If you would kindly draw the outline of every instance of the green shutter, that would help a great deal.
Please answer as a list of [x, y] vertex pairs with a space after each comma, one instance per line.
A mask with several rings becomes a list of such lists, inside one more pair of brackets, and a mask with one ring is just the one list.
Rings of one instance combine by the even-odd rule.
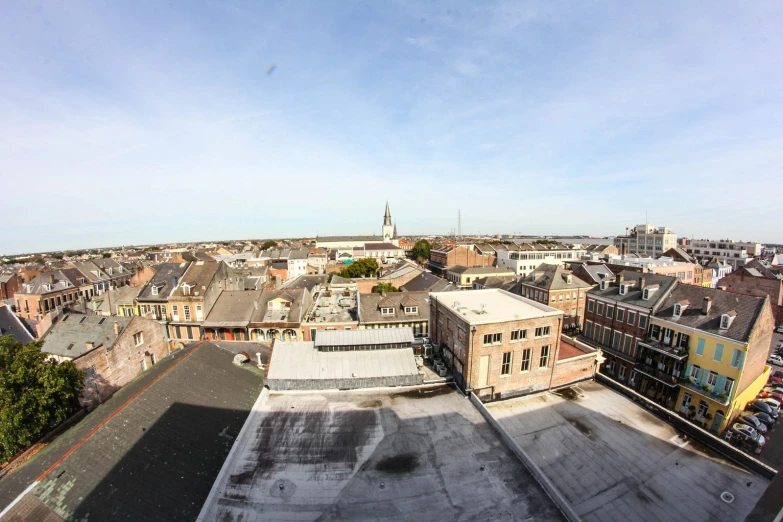
[[700, 371], [699, 379], [699, 383], [703, 386], [707, 383], [707, 379], [709, 374], [709, 371], [704, 369], [705, 368], [700, 368], [699, 373]]
[[739, 364], [737, 367], [740, 369], [742, 369], [744, 365], [745, 355], [747, 354], [743, 351], [740, 351], [740, 357]]
[[723, 348], [724, 350], [724, 345], [722, 344], [716, 344], [714, 359], [716, 361], [720, 362], [722, 358]]
[[703, 355], [704, 352], [705, 340], [701, 338], [698, 341], [696, 350], [696, 354], [701, 355]]
[[714, 388], [714, 391], [719, 394], [723, 392], [726, 380], [726, 376], [718, 375], [716, 380], [716, 384]]
[[686, 367], [686, 372], [685, 376], [686, 378], [690, 378], [691, 373], [693, 364], [689, 363], [688, 363]]

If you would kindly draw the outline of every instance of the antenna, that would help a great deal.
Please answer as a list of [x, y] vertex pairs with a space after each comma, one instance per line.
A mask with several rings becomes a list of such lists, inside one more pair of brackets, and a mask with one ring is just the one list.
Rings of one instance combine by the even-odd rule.
[[461, 219], [461, 209], [458, 209], [458, 223], [457, 234], [458, 236], [462, 236]]

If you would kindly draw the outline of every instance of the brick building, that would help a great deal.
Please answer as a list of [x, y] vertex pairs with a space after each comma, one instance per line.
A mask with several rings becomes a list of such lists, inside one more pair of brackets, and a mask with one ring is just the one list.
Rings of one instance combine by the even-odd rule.
[[43, 272], [27, 283], [23, 284], [14, 296], [17, 315], [27, 320], [40, 320], [48, 313], [61, 310], [64, 306], [71, 305], [82, 299], [80, 292], [80, 274], [74, 269], [64, 269], [48, 272]]
[[592, 286], [559, 265], [547, 264], [542, 264], [529, 275], [520, 280], [514, 292], [520, 295], [540, 302], [564, 312], [564, 324], [563, 329], [573, 330], [582, 329], [584, 324], [585, 296]]
[[494, 266], [496, 258], [492, 255], [483, 255], [476, 251], [464, 246], [453, 246], [441, 246], [439, 249], [430, 249], [429, 268], [437, 275], [444, 276], [448, 269], [458, 265], [466, 267], [477, 267]]
[[191, 263], [180, 279], [178, 285], [172, 290], [167, 299], [166, 306], [168, 321], [168, 336], [173, 343], [187, 343], [201, 338], [201, 324], [207, 316], [222, 290], [227, 287], [228, 270], [226, 263], [213, 261], [196, 261]]
[[780, 270], [756, 260], [754, 260], [719, 279], [717, 284], [719, 288], [735, 293], [760, 297], [769, 296], [776, 324], [783, 324], [783, 275]]
[[13, 298], [14, 294], [21, 288], [22, 280], [18, 274], [0, 274], [0, 300], [5, 300]]
[[650, 324], [650, 316], [655, 313], [660, 305], [676, 285], [677, 280], [671, 277], [652, 274], [644, 274], [631, 271], [622, 271], [616, 275], [613, 281], [606, 279], [587, 293], [587, 302], [582, 340], [601, 349], [606, 359], [599, 371], [625, 384], [633, 372], [639, 353], [639, 343], [645, 340]]
[[168, 312], [166, 307], [168, 296], [178, 287], [181, 278], [189, 266], [190, 262], [182, 262], [178, 263], [163, 263], [158, 266], [156, 272], [148, 282], [143, 286], [136, 299], [139, 311], [139, 315], [150, 319], [166, 321]]
[[[586, 378], [592, 377], [596, 354], [589, 349], [581, 350], [569, 344], [576, 352], [568, 350], [561, 358], [561, 329], [564, 312], [537, 302], [499, 289], [487, 289], [430, 294], [431, 339], [439, 345], [447, 364], [451, 367], [456, 383], [465, 391], [472, 391], [483, 399], [493, 399], [540, 391]], [[574, 357], [580, 358], [575, 362], [566, 363], [556, 372], [559, 362]]]

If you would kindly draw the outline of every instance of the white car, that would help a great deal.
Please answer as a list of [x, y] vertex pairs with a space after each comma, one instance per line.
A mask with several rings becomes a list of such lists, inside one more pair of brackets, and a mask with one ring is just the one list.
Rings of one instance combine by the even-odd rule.
[[783, 358], [777, 355], [770, 355], [767, 360], [767, 362], [778, 366], [783, 366]]
[[780, 325], [774, 330], [778, 333], [783, 333], [783, 325]]
[[760, 399], [764, 402], [769, 406], [779, 412], [781, 407], [781, 402], [773, 398], [763, 398], [765, 399]]

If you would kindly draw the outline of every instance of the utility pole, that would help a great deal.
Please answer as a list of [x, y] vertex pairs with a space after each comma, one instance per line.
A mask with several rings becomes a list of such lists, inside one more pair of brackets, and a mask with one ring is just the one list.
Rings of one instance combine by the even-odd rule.
[[461, 219], [461, 209], [458, 209], [458, 223], [457, 234], [458, 236], [462, 236]]

